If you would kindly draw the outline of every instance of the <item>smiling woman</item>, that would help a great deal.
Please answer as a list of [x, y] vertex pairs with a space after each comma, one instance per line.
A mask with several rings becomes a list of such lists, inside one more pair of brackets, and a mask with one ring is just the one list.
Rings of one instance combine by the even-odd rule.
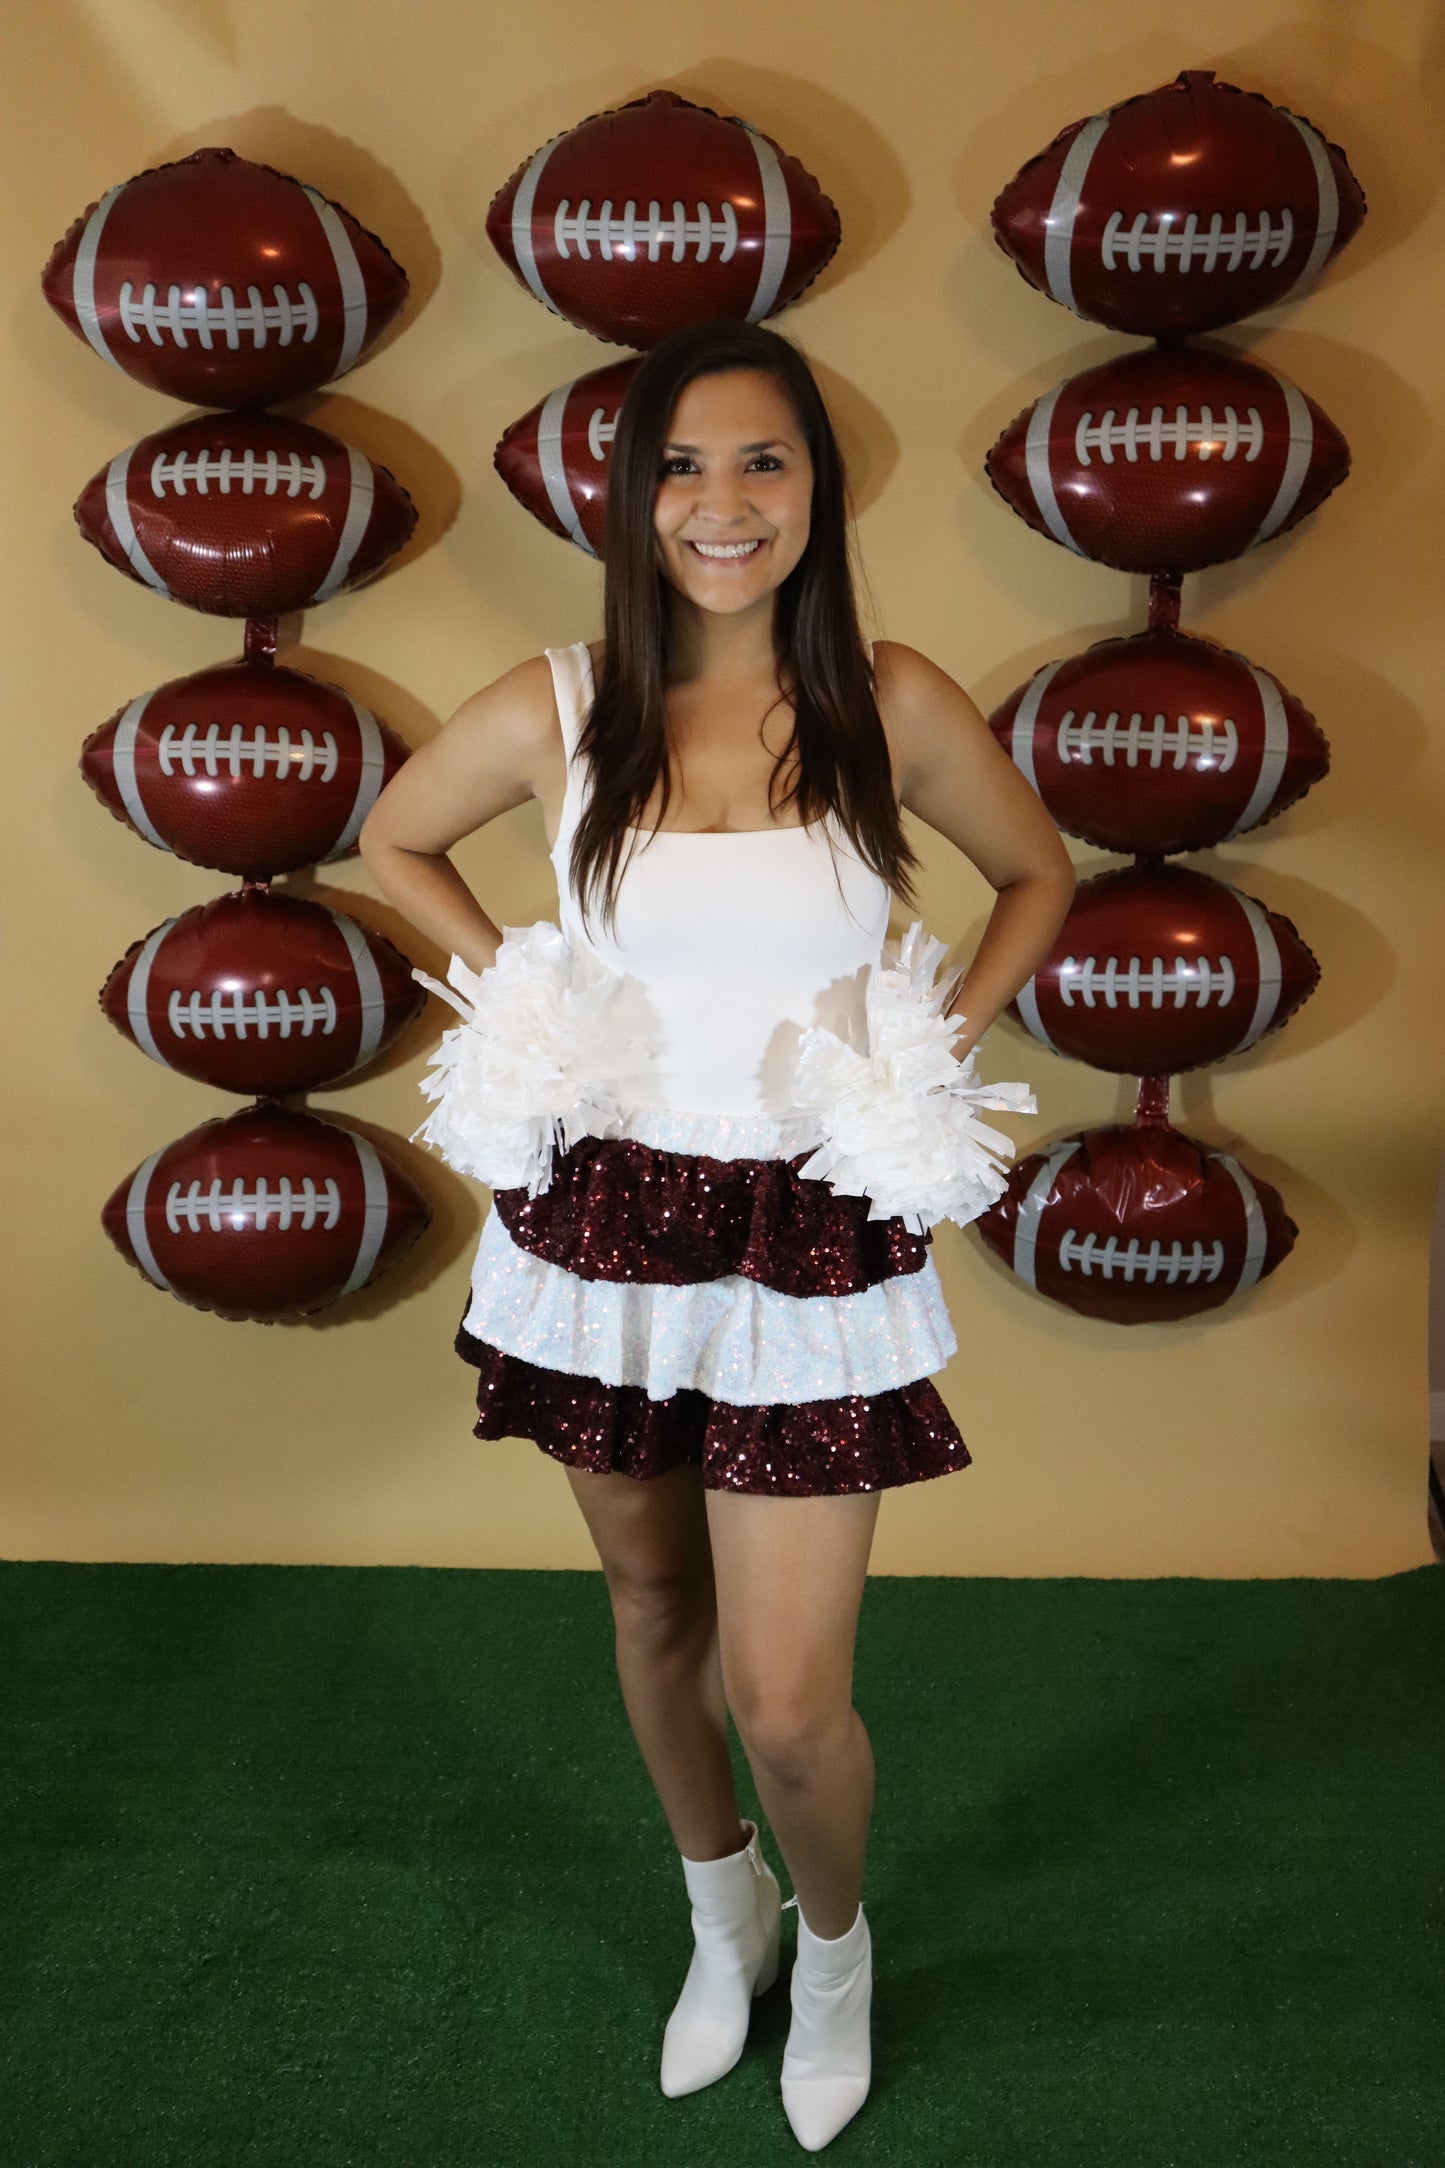
[[[844, 470], [824, 403], [798, 350], [762, 328], [719, 323], [674, 334], [644, 359], [620, 413], [608, 492], [604, 640], [549, 652], [476, 695], [385, 791], [365, 826], [361, 846], [383, 890], [422, 930], [454, 950], [454, 984], [480, 971], [469, 1049], [484, 1071], [520, 955], [483, 913], [444, 855], [455, 841], [529, 795], [541, 800], [559, 889], [561, 938], [587, 1002], [609, 983], [630, 1002], [648, 1053], [623, 1109], [549, 1158], [546, 1180], [495, 1190], [457, 1348], [479, 1370], [479, 1437], [528, 1436], [564, 1466], [609, 1581], [626, 1709], [681, 1854], [695, 1937], [691, 1965], [662, 2042], [661, 2087], [674, 2096], [720, 2079], [741, 2054], [751, 2001], [777, 1973], [780, 1894], [754, 1824], [740, 1822], [725, 1728], [730, 1708], [801, 1907], [782, 2100], [801, 2144], [816, 2151], [858, 2111], [870, 2085], [871, 1933], [860, 1902], [874, 1766], [852, 1695], [853, 1639], [880, 1492], [965, 1467], [970, 1456], [931, 1379], [956, 1346], [922, 1217], [823, 1178], [836, 1161], [800, 1098], [802, 1041], [864, 1064], [889, 996], [953, 1092], [980, 1036], [1049, 948], [1074, 881], [1055, 826], [962, 689], [910, 649], [862, 642], [853, 601]], [[949, 1017], [912, 942], [902, 972], [883, 969], [891, 897], [910, 893], [903, 804], [953, 838], [999, 893]], [[534, 1066], [557, 1060], [536, 1002], [527, 1021]], [[958, 1165], [945, 1152], [935, 1168], [940, 1198]]]

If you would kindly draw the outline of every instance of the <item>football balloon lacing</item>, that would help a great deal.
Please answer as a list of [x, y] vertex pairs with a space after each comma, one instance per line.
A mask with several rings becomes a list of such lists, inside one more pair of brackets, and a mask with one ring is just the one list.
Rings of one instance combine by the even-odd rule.
[[716, 246], [719, 263], [730, 261], [738, 245], [738, 224], [733, 204], [725, 201], [716, 212], [698, 202], [696, 218], [689, 218], [685, 204], [674, 200], [671, 218], [665, 217], [657, 200], [649, 203], [646, 218], [638, 218], [636, 202], [628, 200], [619, 216], [608, 199], [593, 217], [590, 199], [584, 199], [573, 211], [569, 199], [560, 201], [552, 224], [557, 252], [565, 260], [573, 250], [582, 261], [590, 261], [593, 244], [605, 262], [618, 257], [634, 263], [644, 252], [648, 261], [657, 263], [664, 248], [670, 248], [672, 263], [682, 262], [691, 246], [699, 264], [708, 262]]
[[1091, 1232], [1082, 1237], [1073, 1227], [1066, 1229], [1059, 1246], [1059, 1265], [1064, 1272], [1077, 1270], [1090, 1277], [1097, 1271], [1105, 1279], [1143, 1280], [1148, 1285], [1160, 1280], [1171, 1286], [1182, 1280], [1189, 1284], [1219, 1279], [1224, 1263], [1223, 1243], [1216, 1239], [1208, 1245], [1197, 1239], [1187, 1245], [1177, 1240], [1167, 1244], [1155, 1239], [1146, 1244], [1135, 1237], [1124, 1243], [1116, 1234], [1103, 1238]]
[[308, 1175], [296, 1186], [285, 1176], [272, 1188], [263, 1176], [249, 1191], [239, 1177], [227, 1190], [218, 1177], [203, 1191], [199, 1179], [186, 1186], [175, 1181], [168, 1191], [165, 1209], [167, 1227], [178, 1234], [183, 1224], [195, 1235], [202, 1231], [203, 1222], [215, 1234], [253, 1218], [256, 1232], [264, 1232], [273, 1217], [280, 1232], [288, 1232], [296, 1222], [302, 1231], [334, 1229], [340, 1219], [341, 1201], [337, 1180], [328, 1177], [319, 1185]]
[[1132, 712], [1125, 721], [1122, 711], [1111, 711], [1102, 718], [1095, 709], [1082, 714], [1069, 708], [1058, 725], [1058, 752], [1061, 763], [1091, 765], [1095, 750], [1101, 753], [1104, 765], [1113, 766], [1118, 757], [1131, 769], [1147, 754], [1149, 767], [1159, 769], [1169, 757], [1175, 770], [1182, 770], [1192, 758], [1198, 768], [1226, 772], [1233, 766], [1239, 748], [1235, 721], [1230, 717], [1194, 719], [1184, 715], [1172, 719], [1160, 711], [1147, 720], [1141, 710]]
[[1157, 1010], [1172, 996], [1174, 1008], [1183, 1009], [1192, 1000], [1202, 1010], [1213, 1000], [1225, 1008], [1234, 996], [1236, 981], [1233, 967], [1227, 956], [1213, 963], [1206, 957], [1177, 957], [1168, 963], [1157, 955], [1147, 965], [1142, 957], [1108, 958], [1100, 965], [1093, 956], [1081, 960], [1068, 956], [1059, 967], [1058, 988], [1065, 1007], [1073, 1007], [1076, 998], [1090, 1009], [1100, 1000], [1110, 1009], [1124, 1004], [1135, 1010], [1146, 1002]]
[[234, 483], [247, 496], [259, 489], [269, 497], [282, 490], [293, 499], [307, 489], [313, 501], [323, 495], [326, 483], [325, 463], [321, 455], [281, 454], [275, 450], [235, 452], [230, 447], [215, 451], [204, 449], [194, 453], [157, 454], [152, 464], [150, 479], [154, 496], [163, 497], [169, 484], [180, 497], [191, 484], [199, 494], [207, 494], [213, 481], [222, 494], [229, 494]]
[[313, 290], [304, 281], [297, 284], [295, 299], [285, 287], [274, 285], [269, 303], [258, 286], [247, 286], [245, 301], [238, 304], [234, 289], [226, 286], [213, 301], [204, 286], [186, 290], [171, 284], [163, 302], [155, 285], [148, 283], [138, 294], [132, 282], [126, 281], [120, 289], [119, 310], [123, 326], [130, 340], [139, 344], [143, 333], [157, 346], [164, 344], [166, 334], [183, 350], [191, 333], [204, 350], [212, 350], [220, 333], [227, 349], [238, 350], [245, 335], [257, 350], [264, 348], [273, 332], [278, 346], [289, 346], [299, 331], [301, 343], [313, 342], [319, 330], [319, 309]]
[[307, 782], [315, 776], [325, 784], [335, 779], [339, 759], [336, 741], [331, 731], [322, 732], [319, 747], [310, 730], [302, 728], [295, 742], [284, 725], [273, 734], [258, 725], [248, 735], [239, 724], [226, 730], [213, 722], [203, 732], [192, 722], [180, 730], [167, 723], [157, 743], [158, 766], [168, 778], [178, 770], [189, 778], [201, 772], [214, 780], [224, 770], [236, 781], [247, 766], [252, 777], [259, 780], [270, 766], [277, 777]]
[[280, 988], [270, 997], [263, 993], [248, 996], [237, 990], [218, 990], [208, 995], [197, 990], [187, 995], [172, 989], [167, 1008], [168, 1027], [176, 1037], [224, 1040], [230, 1035], [241, 1041], [251, 1035], [263, 1040], [270, 1036], [273, 1025], [283, 1040], [296, 1031], [302, 1036], [329, 1035], [337, 1030], [338, 1014], [335, 996], [328, 987], [315, 994], [304, 988], [293, 993]]
[[[1207, 228], [1200, 230], [1198, 213], [1190, 211], [1177, 231], [1172, 228], [1177, 212], [1137, 213], [1127, 233], [1123, 231], [1127, 213], [1116, 209], [1106, 223], [1100, 246], [1103, 266], [1110, 271], [1123, 267], [1136, 274], [1148, 268], [1161, 273], [1172, 259], [1180, 271], [1239, 271], [1248, 254], [1250, 271], [1283, 264], [1292, 245], [1295, 231], [1292, 212], [1285, 206], [1275, 224], [1267, 210], [1259, 212], [1253, 226], [1244, 210], [1237, 211], [1228, 230], [1221, 212], [1212, 213]], [[1150, 231], [1151, 215], [1157, 221]]]
[[1113, 464], [1116, 451], [1122, 451], [1127, 461], [1136, 462], [1143, 452], [1156, 463], [1171, 449], [1176, 460], [1184, 460], [1193, 445], [1202, 461], [1218, 453], [1223, 461], [1231, 461], [1242, 448], [1247, 463], [1258, 458], [1264, 446], [1263, 422], [1258, 409], [1249, 406], [1243, 423], [1232, 406], [1226, 406], [1219, 421], [1208, 404], [1192, 419], [1186, 406], [1176, 405], [1173, 421], [1165, 421], [1163, 405], [1156, 405], [1147, 421], [1141, 420], [1141, 409], [1131, 406], [1122, 422], [1115, 420], [1115, 409], [1106, 410], [1097, 425], [1091, 410], [1080, 417], [1075, 434], [1075, 453], [1081, 465], [1091, 465], [1091, 453], [1097, 451], [1103, 463]]
[[614, 440], [616, 433], [618, 409], [613, 409], [610, 416], [605, 408], [597, 407], [589, 418], [587, 433], [588, 448], [596, 462], [601, 463], [606, 455], [606, 448]]

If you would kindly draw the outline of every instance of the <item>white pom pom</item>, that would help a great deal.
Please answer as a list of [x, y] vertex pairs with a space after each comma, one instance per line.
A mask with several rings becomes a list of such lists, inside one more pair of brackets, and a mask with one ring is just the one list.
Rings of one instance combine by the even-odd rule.
[[447, 973], [452, 992], [420, 970], [412, 975], [456, 1009], [464, 1021], [445, 1033], [420, 1088], [437, 1106], [414, 1134], [435, 1148], [455, 1170], [496, 1188], [526, 1187], [532, 1197], [550, 1185], [554, 1149], [566, 1150], [582, 1135], [606, 1135], [620, 1129], [624, 1110], [620, 1085], [643, 1050], [635, 1032], [622, 1019], [618, 998], [626, 982], [598, 958], [572, 948], [557, 925], [543, 921], [526, 928], [506, 928], [495, 963], [478, 975], [454, 955]]
[[963, 1024], [942, 1014], [960, 973], [935, 986], [936, 969], [947, 949], [915, 921], [900, 943], [886, 943], [879, 962], [870, 971], [865, 997], [869, 1051], [861, 1054], [824, 1027], [812, 1027], [800, 1040], [794, 1072], [795, 1103], [816, 1116], [824, 1140], [799, 1172], [827, 1182], [835, 1194], [869, 1196], [871, 1219], [900, 1215], [911, 1232], [922, 1233], [945, 1217], [966, 1225], [996, 1201], [1006, 1186], [1005, 1162], [1016, 1150], [1011, 1138], [977, 1119], [978, 1108], [1036, 1113], [1033, 1091], [1023, 1082], [983, 1084], [975, 1076], [973, 1051], [961, 1062], [950, 1049]]

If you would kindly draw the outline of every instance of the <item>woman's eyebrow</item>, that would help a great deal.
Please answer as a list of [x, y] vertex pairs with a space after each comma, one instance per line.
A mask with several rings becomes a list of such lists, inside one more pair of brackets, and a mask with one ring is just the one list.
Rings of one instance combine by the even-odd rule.
[[[746, 454], [753, 454], [766, 450], [777, 448], [786, 448], [786, 440], [775, 439], [741, 446], [739, 450]], [[669, 442], [664, 447], [665, 452], [692, 455], [697, 455], [702, 448], [697, 445]]]

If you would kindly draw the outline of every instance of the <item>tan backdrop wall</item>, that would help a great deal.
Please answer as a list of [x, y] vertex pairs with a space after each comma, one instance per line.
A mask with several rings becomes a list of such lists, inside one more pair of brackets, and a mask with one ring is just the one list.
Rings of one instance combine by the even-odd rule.
[[[123, 581], [77, 538], [68, 509], [82, 482], [123, 445], [181, 411], [100, 365], [45, 311], [35, 282], [52, 241], [113, 180], [206, 143], [229, 144], [316, 182], [389, 240], [416, 283], [406, 328], [334, 395], [299, 407], [393, 467], [422, 505], [420, 536], [392, 577], [308, 617], [295, 661], [339, 680], [419, 743], [466, 693], [527, 654], [596, 629], [598, 573], [513, 506], [490, 469], [502, 427], [604, 352], [542, 311], [493, 259], [482, 228], [490, 193], [541, 139], [658, 83], [751, 118], [803, 158], [841, 206], [844, 248], [786, 327], [818, 361], [854, 461], [878, 629], [933, 653], [988, 709], [1042, 662], [1143, 622], [1144, 584], [1075, 560], [1026, 531], [981, 479], [982, 454], [1005, 421], [1055, 380], [1125, 347], [1028, 291], [991, 242], [986, 217], [995, 189], [1066, 121], [1200, 65], [1304, 112], [1349, 151], [1372, 202], [1366, 228], [1320, 291], [1224, 335], [1293, 375], [1353, 440], [1355, 476], [1301, 531], [1185, 586], [1185, 620], [1266, 664], [1317, 713], [1335, 748], [1332, 778], [1283, 822], [1194, 863], [1226, 873], [1293, 917], [1324, 962], [1323, 988], [1286, 1033], [1176, 1089], [1176, 1114], [1280, 1187], [1302, 1230], [1295, 1257], [1242, 1308], [1198, 1325], [1122, 1332], [1083, 1323], [1032, 1297], [967, 1236], [942, 1228], [938, 1252], [962, 1347], [942, 1386], [976, 1454], [967, 1475], [889, 1497], [875, 1554], [880, 1571], [962, 1574], [1374, 1575], [1425, 1563], [1426, 1254], [1445, 1125], [1440, 1092], [1440, 336], [1441, 11], [1426, 4], [1195, 4], [798, 0], [791, 6], [442, 0], [11, 0], [4, 343], [10, 697], [5, 758], [10, 987], [4, 1038], [14, 1209], [8, 1246], [8, 1554], [83, 1559], [578, 1565], [592, 1562], [561, 1473], [530, 1446], [469, 1439], [470, 1375], [450, 1354], [482, 1200], [412, 1152], [439, 1210], [423, 1249], [371, 1294], [311, 1323], [267, 1329], [216, 1322], [158, 1294], [118, 1261], [97, 1226], [102, 1198], [151, 1148], [222, 1109], [222, 1097], [145, 1061], [100, 1019], [94, 991], [131, 939], [226, 883], [147, 848], [105, 816], [75, 771], [81, 737], [140, 690], [236, 651], [232, 633]], [[998, 1027], [987, 1068], [1033, 1080], [1042, 1110], [1029, 1141], [1127, 1113], [1129, 1090]], [[494, 917], [519, 924], [555, 908], [539, 820], [523, 810], [465, 849], [464, 865]], [[429, 1024], [367, 1081], [317, 1100], [383, 1135], [413, 1128]], [[980, 928], [989, 894], [949, 845], [927, 836], [926, 921], [949, 938]], [[405, 940], [355, 864], [327, 871], [324, 891]]]

